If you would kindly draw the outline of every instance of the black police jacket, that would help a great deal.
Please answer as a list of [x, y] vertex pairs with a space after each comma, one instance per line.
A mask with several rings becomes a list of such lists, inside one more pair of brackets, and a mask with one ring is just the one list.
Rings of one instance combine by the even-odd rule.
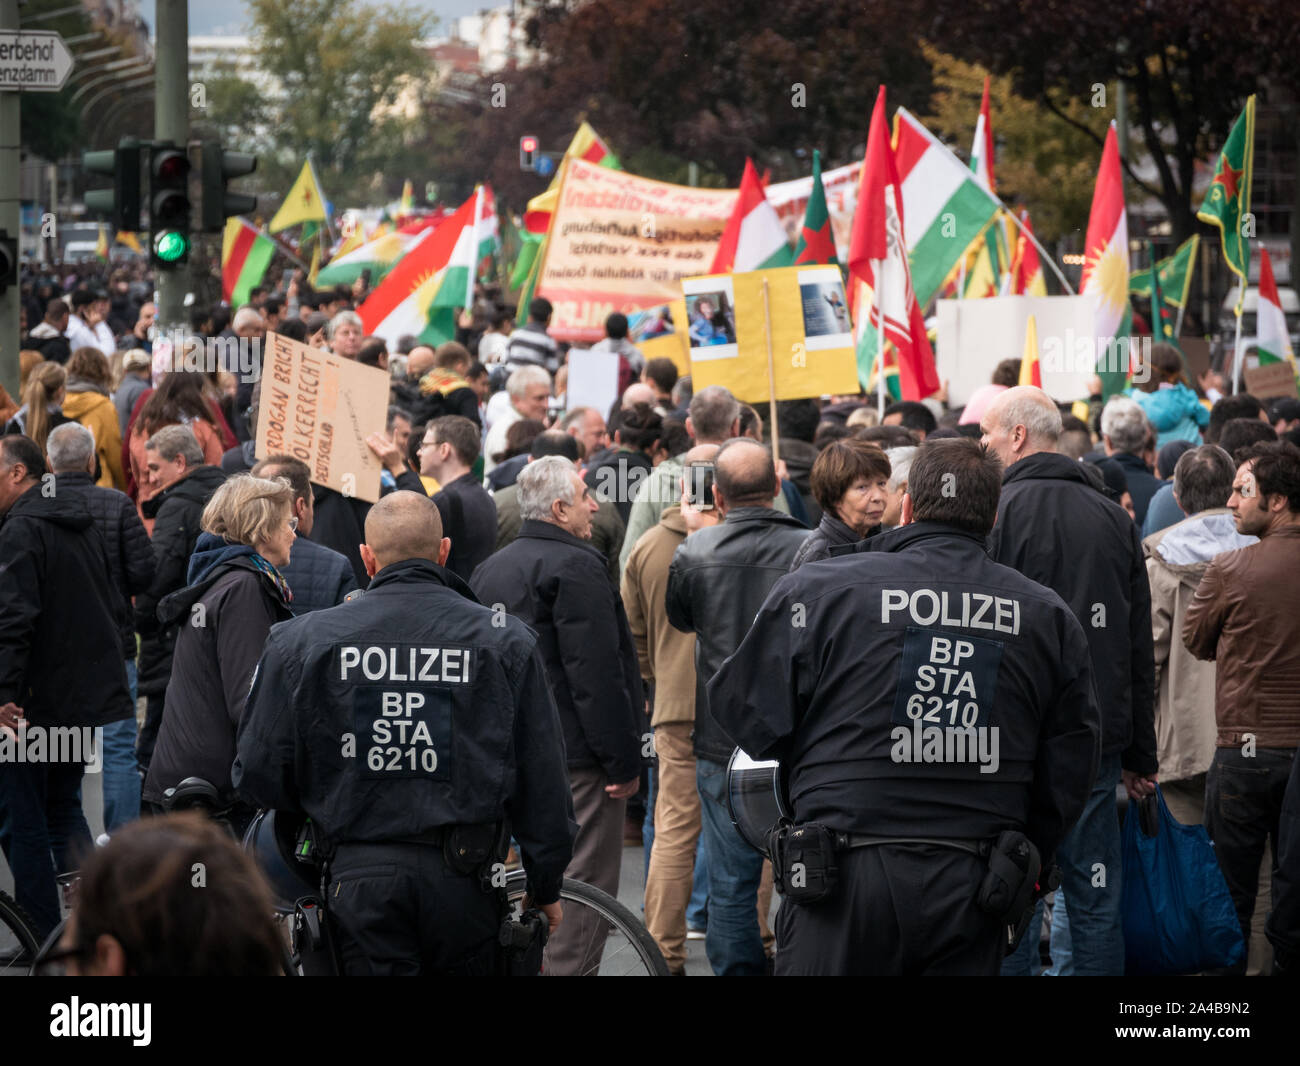
[[1083, 464], [1054, 453], [1037, 453], [1010, 466], [1004, 475], [997, 520], [988, 541], [991, 558], [1054, 590], [1072, 609], [1089, 643], [1097, 692], [1102, 706], [1102, 754], [1120, 753], [1123, 768], [1148, 775], [1158, 770], [1154, 724], [1155, 678], [1150, 592], [1139, 530], [1127, 513], [1096, 490]]
[[742, 643], [707, 685], [710, 709], [721, 728], [752, 757], [781, 759], [796, 819], [859, 834], [967, 839], [991, 838], [1004, 829], [1023, 829], [1047, 858], [1079, 816], [1090, 793], [1098, 759], [1099, 715], [1086, 639], [1076, 619], [1056, 593], [989, 559], [981, 537], [938, 523], [920, 522], [865, 541], [854, 554], [806, 564], [775, 585]]
[[556, 901], [576, 832], [560, 727], [534, 634], [522, 623], [478, 604], [463, 581], [430, 561], [414, 559], [385, 566], [372, 580], [367, 593], [349, 602], [274, 625], [258, 666], [238, 734], [232, 782], [248, 803], [308, 813], [326, 850], [345, 842], [375, 842], [419, 837], [441, 827], [509, 819], [536, 899], [543, 904]]
[[735, 746], [713, 717], [705, 684], [740, 643], [772, 586], [787, 572], [809, 532], [798, 520], [768, 507], [743, 507], [730, 510], [722, 523], [690, 534], [674, 553], [665, 593], [667, 619], [678, 630], [696, 633], [696, 710], [693, 743], [696, 756], [725, 764]]
[[648, 728], [638, 657], [620, 595], [608, 572], [605, 558], [587, 543], [550, 522], [525, 520], [516, 539], [477, 568], [470, 583], [481, 603], [502, 608], [534, 628], [563, 728], [568, 766], [574, 769], [600, 767], [613, 783], [624, 783], [640, 776], [643, 738]]

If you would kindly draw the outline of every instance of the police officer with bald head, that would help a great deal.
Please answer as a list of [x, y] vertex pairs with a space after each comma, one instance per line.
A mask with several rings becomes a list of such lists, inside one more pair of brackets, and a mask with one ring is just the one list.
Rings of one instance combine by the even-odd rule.
[[368, 513], [361, 553], [371, 585], [348, 602], [273, 627], [251, 689], [239, 735], [233, 782], [243, 798], [258, 805], [310, 815], [316, 847], [328, 862], [327, 906], [346, 975], [488, 974], [496, 972], [503, 907], [492, 876], [511, 834], [519, 844], [531, 898], [554, 930], [561, 920], [560, 889], [575, 833], [560, 723], [533, 632], [522, 623], [479, 604], [466, 584], [444, 567], [451, 547], [431, 499], [400, 490], [381, 499]]
[[717, 725], [753, 758], [781, 760], [792, 818], [768, 837], [777, 883], [785, 898], [778, 914], [776, 974], [997, 974], [1014, 926], [1022, 926], [1035, 896], [1048, 889], [1051, 857], [1088, 799], [1099, 752], [1099, 713], [1086, 637], [1074, 615], [1056, 593], [989, 559], [985, 542], [996, 516], [1002, 470], [996, 457], [968, 438], [922, 443], [911, 465], [900, 528], [855, 545], [845, 554], [805, 565], [775, 583], [742, 642], [707, 684], [708, 707]]

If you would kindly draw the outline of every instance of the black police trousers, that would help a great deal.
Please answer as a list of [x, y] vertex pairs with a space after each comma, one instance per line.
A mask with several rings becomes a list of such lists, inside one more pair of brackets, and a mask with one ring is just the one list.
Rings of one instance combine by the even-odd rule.
[[987, 866], [987, 860], [946, 846], [926, 845], [880, 845], [839, 852], [839, 882], [831, 898], [811, 906], [783, 900], [776, 918], [775, 976], [834, 975], [998, 975], [1004, 952], [1005, 925], [979, 910], [975, 899]]
[[389, 842], [339, 845], [331, 861], [327, 905], [331, 931], [336, 938], [345, 976], [494, 975], [497, 971], [497, 940], [502, 917], [498, 893], [482, 891], [478, 877], [459, 874], [447, 867], [441, 846]]

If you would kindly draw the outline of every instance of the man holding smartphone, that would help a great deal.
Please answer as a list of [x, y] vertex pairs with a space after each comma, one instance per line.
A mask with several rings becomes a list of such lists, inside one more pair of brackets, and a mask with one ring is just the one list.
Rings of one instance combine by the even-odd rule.
[[704, 444], [685, 452], [681, 499], [664, 508], [659, 524], [647, 531], [634, 548], [623, 571], [621, 593], [649, 698], [658, 775], [654, 787], [654, 832], [646, 874], [645, 921], [673, 974], [684, 972], [686, 957], [687, 907], [692, 888], [698, 839], [701, 831], [701, 810], [691, 736], [695, 718], [695, 634], [680, 632], [668, 622], [665, 601], [668, 573], [675, 551], [693, 531], [717, 524], [720, 519], [713, 497], [715, 444]]

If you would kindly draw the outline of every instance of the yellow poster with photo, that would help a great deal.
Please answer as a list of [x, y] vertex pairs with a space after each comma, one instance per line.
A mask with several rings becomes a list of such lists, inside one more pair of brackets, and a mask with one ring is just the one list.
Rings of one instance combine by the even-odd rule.
[[681, 375], [689, 374], [690, 368], [687, 340], [688, 319], [684, 300], [678, 299], [667, 304], [628, 314], [629, 326], [628, 338], [639, 350], [647, 361], [657, 358], [670, 358]]
[[[851, 325], [841, 272], [836, 265], [790, 267], [751, 272], [682, 278], [687, 325], [686, 334], [694, 392], [710, 385], [724, 385], [742, 402], [757, 403], [768, 401], [774, 387], [777, 401], [857, 392], [859, 388]], [[769, 322], [772, 360], [769, 373]], [[767, 281], [767, 309], [762, 290]]]

